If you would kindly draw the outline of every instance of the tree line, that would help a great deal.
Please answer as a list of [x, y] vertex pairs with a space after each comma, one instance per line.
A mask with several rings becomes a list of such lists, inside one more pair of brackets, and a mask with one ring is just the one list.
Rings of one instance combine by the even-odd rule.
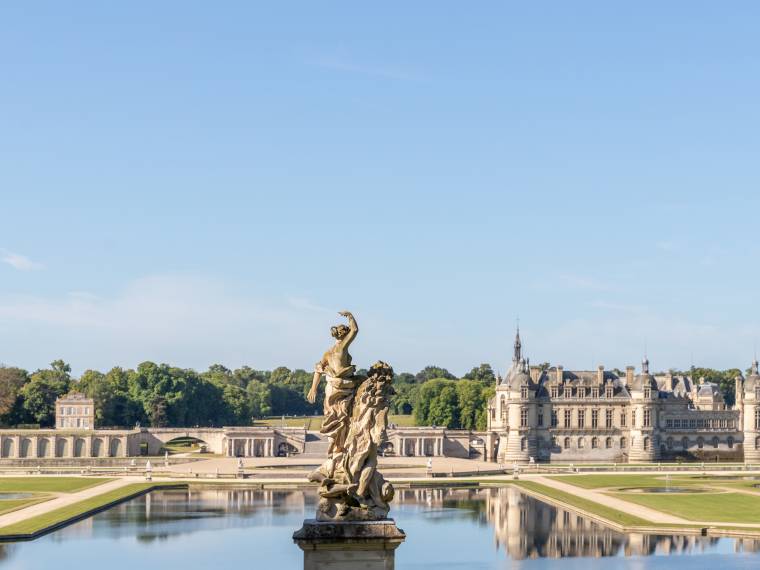
[[[256, 370], [247, 366], [231, 370], [219, 364], [212, 365], [204, 373], [146, 361], [133, 369], [113, 368], [106, 373], [88, 369], [78, 378], [72, 377], [70, 365], [57, 359], [47, 368], [30, 373], [20, 368], [0, 366], [0, 426], [30, 426], [53, 427], [55, 419], [55, 399], [72, 391], [78, 391], [94, 399], [97, 427], [131, 427], [138, 423], [145, 426], [160, 427], [251, 425], [256, 419], [271, 416], [321, 415], [323, 403], [323, 389], [313, 405], [306, 400], [313, 374], [304, 370], [279, 367], [272, 370]], [[413, 414], [416, 424], [479, 430], [486, 429], [487, 402], [495, 393], [495, 375], [490, 364], [481, 364], [460, 378], [441, 367], [428, 366], [416, 374], [401, 372], [394, 376], [395, 394], [391, 403], [391, 414]], [[695, 381], [700, 378], [719, 384], [729, 406], [734, 402], [734, 379], [740, 371], [701, 368], [688, 371]]]
[[[324, 391], [320, 390], [317, 401], [312, 405], [306, 399], [312, 380], [312, 372], [279, 367], [272, 370], [257, 370], [246, 366], [233, 370], [216, 363], [203, 372], [150, 362], [141, 363], [134, 369], [113, 368], [106, 373], [87, 369], [78, 379], [71, 376], [71, 367], [62, 360], [56, 360], [47, 368], [30, 372], [17, 367], [0, 366], [0, 425], [4, 427], [34, 426], [53, 427], [55, 420], [55, 400], [74, 390], [94, 399], [96, 427], [130, 427], [137, 424], [154, 427], [213, 426], [251, 425], [256, 419], [271, 416], [321, 415]], [[483, 365], [460, 380], [443, 368], [428, 366], [417, 374], [399, 373], [393, 380], [397, 393], [392, 402], [392, 413], [414, 414], [419, 425], [473, 428], [484, 424], [487, 389], [495, 383], [490, 365]]]

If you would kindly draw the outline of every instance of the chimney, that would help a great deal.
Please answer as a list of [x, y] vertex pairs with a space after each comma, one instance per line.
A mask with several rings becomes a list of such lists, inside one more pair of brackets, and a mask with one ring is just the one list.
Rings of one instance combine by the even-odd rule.
[[535, 367], [530, 367], [530, 375], [531, 379], [534, 383], [538, 383], [540, 376], [542, 371], [540, 366], [533, 366]]
[[626, 369], [625, 379], [625, 383], [626, 387], [628, 387], [633, 384], [634, 375], [634, 371], [635, 367], [633, 366], [627, 366]]
[[597, 369], [597, 382], [599, 385], [603, 384], [604, 378], [604, 367], [603, 365], [599, 365]]
[[562, 383], [563, 379], [563, 366], [557, 364], [556, 369], [556, 379], [558, 383]]

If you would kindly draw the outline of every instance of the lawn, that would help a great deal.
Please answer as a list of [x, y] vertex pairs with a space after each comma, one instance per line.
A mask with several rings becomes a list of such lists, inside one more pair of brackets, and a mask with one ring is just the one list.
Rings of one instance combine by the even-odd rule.
[[649, 521], [640, 518], [574, 495], [534, 482], [521, 480], [522, 481], [509, 481], [513, 484], [525, 489], [539, 493], [545, 496], [594, 514], [612, 522], [628, 527], [639, 526], [654, 526]]
[[709, 493], [687, 494], [659, 494], [633, 493], [611, 493], [611, 495], [621, 499], [689, 520], [697, 521], [731, 523], [753, 523], [760, 524], [760, 496], [756, 497], [741, 493]]
[[0, 492], [59, 492], [70, 493], [80, 491], [84, 489], [105, 483], [114, 479], [102, 478], [64, 477], [53, 477], [32, 476], [28, 477], [0, 477]]
[[[614, 474], [590, 474], [588, 475], [575, 475], [556, 477], [550, 477], [551, 479], [588, 489], [592, 489], [610, 487], [665, 487], [664, 475]], [[673, 479], [671, 479], [671, 486], [673, 483]]]
[[150, 490], [168, 486], [148, 482], [131, 484], [77, 503], [60, 508], [45, 514], [4, 527], [0, 528], [0, 538], [20, 535], [30, 538], [36, 534], [53, 529], [83, 517]]

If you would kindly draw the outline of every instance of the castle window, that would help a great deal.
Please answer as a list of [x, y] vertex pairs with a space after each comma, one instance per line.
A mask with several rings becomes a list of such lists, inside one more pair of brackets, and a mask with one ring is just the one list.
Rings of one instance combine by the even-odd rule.
[[528, 411], [526, 408], [522, 408], [521, 411], [520, 421], [521, 423], [521, 427], [527, 427], [528, 425]]
[[500, 399], [500, 415], [502, 423], [506, 423], [507, 421], [507, 416], [508, 410], [506, 402], [506, 398], [503, 394]]
[[605, 393], [606, 398], [613, 398], [613, 386], [611, 383], [606, 386]]
[[571, 410], [569, 409], [565, 409], [564, 412], [564, 427], [566, 428], [570, 428], [571, 426]]
[[673, 427], [677, 429], [680, 429], [681, 427], [681, 420], [679, 419], [674, 419], [673, 422]]
[[586, 388], [584, 387], [579, 387], [578, 390], [578, 397], [581, 398], [585, 398], [586, 394]]
[[595, 388], [592, 388], [592, 398], [598, 398], [599, 396], [599, 390], [597, 387], [593, 387]]
[[[571, 443], [570, 443], [571, 441], [569, 437], [565, 437], [564, 440], [564, 448], [566, 449], [570, 449]], [[758, 441], [760, 441], [760, 438], [758, 438]]]
[[584, 428], [585, 426], [585, 410], [579, 408], [578, 413], [578, 427], [580, 428]]
[[609, 449], [612, 448], [612, 439], [611, 437], [607, 437], [605, 440], [605, 448]]
[[565, 386], [563, 395], [565, 398], [569, 398], [572, 397], [572, 388], [569, 386]]
[[526, 385], [522, 385], [524, 386], [521, 386], [521, 398], [523, 399], [527, 399], [528, 397], [528, 388]]
[[667, 449], [670, 450], [673, 448], [673, 439], [672, 437], [668, 437], [666, 441]]
[[612, 428], [613, 426], [613, 410], [611, 409], [607, 409], [605, 413], [605, 416], [606, 428]]
[[645, 386], [644, 389], [644, 398], [647, 399], [651, 398], [651, 387], [647, 386]]
[[527, 438], [523, 437], [522, 437], [520, 441], [520, 443], [521, 451], [525, 451], [527, 448]]
[[683, 437], [681, 441], [681, 445], [683, 450], [687, 450], [688, 448], [688, 439], [687, 437]]
[[666, 428], [672, 428], [673, 426], [673, 420], [671, 419], [666, 419]]
[[733, 449], [734, 445], [734, 438], [729, 436], [727, 439], [727, 444], [729, 449]]
[[713, 447], [713, 448], [717, 449], [719, 445], [719, 441], [718, 437], [713, 437], [712, 441]]
[[760, 449], [760, 437], [757, 437], [755, 440], [755, 449]]
[[620, 440], [620, 445], [621, 449], [625, 449], [627, 445], [627, 441], [625, 437], [621, 437]]
[[650, 442], [650, 438], [648, 437], [644, 437], [643, 443], [643, 447], [645, 451], [648, 451], [649, 449]]
[[598, 428], [598, 422], [599, 410], [592, 410], [592, 428]]
[[622, 409], [620, 415], [620, 423], [621, 427], [626, 427], [626, 425], [627, 413], [625, 409]]
[[556, 410], [552, 410], [551, 413], [551, 427], [557, 427], [558, 425], [558, 414]]
[[552, 386], [550, 389], [550, 394], [551, 398], [558, 398], [558, 395], [559, 391], [558, 386]]
[[650, 427], [651, 425], [651, 411], [647, 409], [644, 410], [643, 419], [643, 427]]
[[700, 438], [697, 438], [697, 443], [698, 449], [703, 449], [704, 445], [704, 440], [702, 437], [698, 437]]
[[598, 438], [594, 437], [592, 437], [591, 444], [592, 449], [597, 449], [598, 447]]
[[585, 441], [583, 437], [579, 437], [578, 440], [578, 449], [583, 449], [585, 446]]
[[538, 427], [543, 427], [544, 423], [544, 416], [543, 409], [541, 406], [538, 411], [537, 422]]

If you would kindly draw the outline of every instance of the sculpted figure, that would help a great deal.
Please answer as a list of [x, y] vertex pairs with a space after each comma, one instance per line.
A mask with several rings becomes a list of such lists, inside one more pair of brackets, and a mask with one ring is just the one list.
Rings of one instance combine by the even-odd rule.
[[386, 439], [387, 416], [392, 389], [393, 369], [381, 361], [372, 366], [367, 377], [355, 375], [355, 368], [347, 349], [358, 333], [358, 326], [351, 312], [343, 310], [340, 314], [348, 319], [349, 325], [340, 325], [330, 328], [335, 343], [315, 366], [313, 381], [307, 399], [314, 403], [322, 376], [326, 376], [323, 425], [320, 431], [329, 438], [328, 458], [320, 467], [309, 475], [309, 479], [320, 484], [320, 501], [317, 514], [318, 520], [377, 520], [386, 518], [394, 491], [392, 487], [377, 470], [377, 449]]
[[348, 432], [351, 404], [358, 379], [354, 375], [355, 369], [348, 349], [358, 333], [358, 326], [355, 319], [349, 311], [340, 311], [340, 315], [348, 318], [349, 326], [343, 324], [331, 327], [331, 334], [335, 339], [334, 345], [325, 352], [321, 360], [316, 364], [311, 388], [307, 398], [310, 403], [315, 403], [318, 388], [322, 375], [326, 376], [327, 385], [325, 390], [324, 409], [324, 418], [320, 432], [328, 436], [329, 442], [328, 456], [344, 451], [346, 436]]

